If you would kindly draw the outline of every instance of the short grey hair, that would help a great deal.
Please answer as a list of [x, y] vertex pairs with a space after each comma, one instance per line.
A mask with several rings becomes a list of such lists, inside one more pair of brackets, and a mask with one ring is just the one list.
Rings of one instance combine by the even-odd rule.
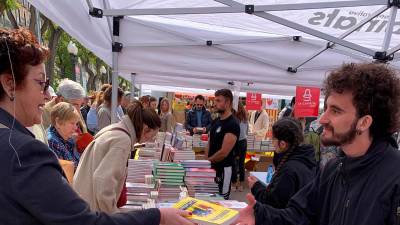
[[74, 81], [67, 79], [63, 79], [60, 83], [59, 85], [57, 94], [60, 96], [61, 96], [68, 100], [80, 99], [84, 99], [86, 95], [85, 91], [82, 86], [78, 83]]

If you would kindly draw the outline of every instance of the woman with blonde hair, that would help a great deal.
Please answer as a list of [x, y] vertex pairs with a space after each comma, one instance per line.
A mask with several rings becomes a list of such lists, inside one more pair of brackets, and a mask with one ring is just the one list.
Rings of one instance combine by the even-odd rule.
[[160, 114], [161, 124], [160, 131], [163, 132], [171, 132], [173, 131], [173, 127], [174, 119], [172, 114], [170, 111], [170, 104], [168, 99], [165, 98], [161, 100], [160, 105]]
[[75, 167], [77, 167], [79, 162], [80, 154], [75, 150], [75, 146], [73, 137], [76, 133], [77, 125], [80, 119], [80, 115], [79, 114], [74, 106], [68, 103], [64, 102], [60, 102], [53, 107], [51, 111], [51, 125], [48, 130], [48, 141], [50, 149], [55, 152], [59, 159], [71, 161], [74, 163]]

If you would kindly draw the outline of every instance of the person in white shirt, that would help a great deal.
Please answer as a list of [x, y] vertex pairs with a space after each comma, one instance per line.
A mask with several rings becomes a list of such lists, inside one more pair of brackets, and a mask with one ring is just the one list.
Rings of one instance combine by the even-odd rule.
[[269, 116], [267, 112], [263, 109], [257, 111], [251, 112], [249, 124], [249, 129], [250, 133], [254, 133], [256, 136], [257, 137], [261, 139], [264, 139], [269, 129]]

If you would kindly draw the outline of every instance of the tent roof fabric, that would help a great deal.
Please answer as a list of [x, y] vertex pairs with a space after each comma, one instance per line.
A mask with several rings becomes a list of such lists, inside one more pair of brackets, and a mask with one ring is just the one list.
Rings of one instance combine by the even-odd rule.
[[[265, 93], [281, 95], [294, 95], [295, 85], [321, 86], [323, 80], [330, 71], [347, 62], [369, 62], [373, 60], [371, 54], [380, 51], [395, 51], [400, 41], [400, 22], [396, 8], [387, 6], [387, 1], [371, 0], [357, 1], [307, 0], [184, 0], [136, 0], [132, 1], [118, 0], [77, 0], [73, 2], [65, 1], [30, 0], [43, 14], [58, 24], [67, 32], [108, 64], [112, 65], [112, 17], [96, 18], [88, 15], [89, 9], [87, 1], [92, 3], [94, 7], [104, 9], [104, 13], [132, 13], [124, 9], [136, 9], [135, 13], [146, 13], [145, 9], [152, 9], [153, 14], [164, 14], [166, 7], [171, 11], [179, 12], [179, 8], [188, 8], [192, 10], [239, 10], [247, 4], [271, 9], [271, 12], [257, 12], [250, 14], [243, 12], [227, 13], [176, 15], [128, 15], [121, 20], [119, 41], [124, 47], [118, 57], [118, 70], [120, 75], [130, 80], [131, 73], [136, 73], [135, 83], [181, 87], [204, 88], [214, 89], [227, 87], [230, 80], [240, 83], [242, 91], [259, 91]], [[287, 6], [294, 3], [296, 8], [301, 5], [305, 7], [332, 4], [332, 8], [318, 8], [303, 10], [273, 11], [279, 7]], [[378, 11], [382, 13], [348, 36], [341, 41], [340, 37], [353, 27], [366, 19]], [[337, 44], [325, 51], [321, 51], [328, 43], [317, 36], [339, 41], [341, 45]], [[336, 3], [340, 5], [347, 4], [359, 4], [364, 6], [354, 7], [334, 7]], [[391, 65], [396, 68], [400, 68], [397, 61], [399, 57], [396, 52]], [[290, 28], [292, 22], [296, 22], [301, 29], [297, 30]], [[297, 73], [287, 72], [289, 67], [298, 68]], [[386, 30], [393, 30], [392, 35], [386, 35]], [[300, 39], [292, 38], [301, 35]], [[275, 23], [282, 22], [286, 26]]]

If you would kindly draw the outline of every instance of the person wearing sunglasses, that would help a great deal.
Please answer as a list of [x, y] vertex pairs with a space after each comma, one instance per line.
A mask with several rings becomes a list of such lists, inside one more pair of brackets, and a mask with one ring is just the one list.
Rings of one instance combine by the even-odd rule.
[[40, 45], [34, 36], [28, 29], [23, 29], [10, 30], [0, 29], [0, 162], [0, 211], [0, 224], [15, 225], [19, 224], [40, 225], [154, 225], [162, 224], [175, 225], [194, 225], [183, 216], [189, 216], [188, 212], [175, 209], [152, 209], [115, 214], [109, 214], [91, 211], [89, 205], [75, 192], [67, 181], [56, 156], [45, 144], [35, 139], [34, 135], [26, 128], [41, 122], [45, 100], [49, 95], [46, 89], [46, 79], [44, 62], [49, 53], [48, 49]]
[[205, 100], [204, 96], [198, 94], [195, 98], [193, 107], [192, 108], [187, 114], [186, 119], [185, 128], [189, 131], [191, 135], [196, 134], [202, 134], [206, 133], [210, 130], [212, 121], [211, 118], [211, 113], [206, 109], [205, 104]]

